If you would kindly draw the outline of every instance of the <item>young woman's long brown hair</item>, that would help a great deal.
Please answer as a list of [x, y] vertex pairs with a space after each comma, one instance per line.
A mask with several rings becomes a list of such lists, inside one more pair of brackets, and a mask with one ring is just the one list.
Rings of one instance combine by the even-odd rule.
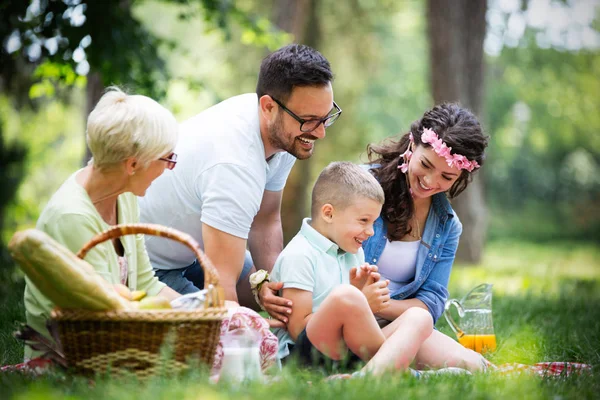
[[[482, 166], [485, 158], [484, 152], [488, 142], [488, 137], [484, 135], [477, 119], [470, 111], [453, 103], [447, 103], [436, 106], [425, 113], [422, 118], [411, 125], [411, 130], [397, 140], [389, 139], [379, 144], [368, 144], [367, 149], [367, 154], [370, 164], [380, 164], [380, 167], [370, 170], [379, 181], [385, 193], [385, 201], [382, 211], [383, 218], [389, 223], [388, 236], [389, 240], [399, 240], [411, 231], [409, 224], [414, 212], [414, 205], [404, 173], [398, 168], [404, 161], [401, 156], [407, 149], [410, 143], [409, 135], [412, 131], [415, 146], [421, 145], [429, 148], [431, 146], [422, 142], [421, 137], [424, 128], [432, 129], [451, 149], [451, 154], [461, 154]], [[458, 179], [446, 194], [452, 199], [465, 190], [472, 178], [472, 173], [463, 169]]]

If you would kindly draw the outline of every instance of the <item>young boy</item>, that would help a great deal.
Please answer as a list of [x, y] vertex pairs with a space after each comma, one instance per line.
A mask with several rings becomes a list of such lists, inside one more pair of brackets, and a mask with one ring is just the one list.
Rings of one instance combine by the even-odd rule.
[[380, 214], [384, 196], [381, 186], [371, 174], [357, 165], [347, 162], [335, 162], [326, 167], [319, 176], [312, 191], [311, 218], [304, 220], [300, 231], [290, 242], [277, 259], [272, 276], [272, 280], [283, 282], [282, 296], [292, 301], [294, 305], [286, 330], [277, 328], [276, 333], [280, 341], [279, 354], [281, 358], [296, 354], [302, 364], [321, 363], [328, 359], [337, 360], [343, 359], [349, 351], [367, 363], [365, 370], [375, 374], [391, 369], [407, 369], [424, 341], [431, 335], [433, 324], [430, 314], [422, 308], [411, 308], [382, 330], [373, 314], [389, 305], [388, 282], [379, 280], [378, 268], [364, 263], [362, 242], [373, 235], [373, 224]]

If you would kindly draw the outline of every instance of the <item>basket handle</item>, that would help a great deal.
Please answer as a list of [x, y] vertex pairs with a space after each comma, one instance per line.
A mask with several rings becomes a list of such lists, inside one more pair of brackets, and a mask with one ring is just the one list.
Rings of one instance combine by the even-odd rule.
[[213, 265], [206, 255], [202, 252], [197, 241], [189, 235], [180, 231], [157, 224], [147, 224], [138, 223], [134, 224], [126, 224], [116, 225], [100, 233], [95, 236], [81, 248], [77, 254], [79, 258], [83, 259], [90, 250], [97, 245], [106, 241], [126, 235], [137, 234], [142, 234], [165, 237], [175, 240], [189, 247], [194, 253], [204, 273], [204, 288], [206, 288], [211, 284], [218, 288], [219, 282], [218, 273]]

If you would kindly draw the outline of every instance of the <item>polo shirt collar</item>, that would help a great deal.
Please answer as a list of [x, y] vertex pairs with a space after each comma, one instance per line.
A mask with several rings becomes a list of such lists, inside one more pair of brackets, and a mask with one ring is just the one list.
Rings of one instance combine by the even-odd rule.
[[307, 240], [311, 245], [323, 252], [336, 256], [338, 256], [339, 246], [324, 236], [316, 230], [310, 225], [311, 218], [304, 218], [301, 227], [300, 232]]

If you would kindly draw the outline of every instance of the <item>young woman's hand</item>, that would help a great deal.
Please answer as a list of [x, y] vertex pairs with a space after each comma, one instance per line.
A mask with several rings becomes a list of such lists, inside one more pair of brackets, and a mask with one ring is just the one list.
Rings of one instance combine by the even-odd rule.
[[[277, 295], [278, 291], [282, 289], [284, 283], [280, 282], [265, 282], [261, 287], [259, 294], [259, 298], [262, 305], [269, 315], [285, 324], [287, 324], [290, 315], [292, 311], [292, 302], [288, 299], [281, 297]], [[271, 327], [276, 327], [271, 323], [270, 323]]]
[[371, 265], [367, 263], [364, 263], [358, 267], [353, 267], [350, 271], [350, 275], [349, 279], [351, 284], [360, 290], [364, 288], [368, 280], [372, 273], [377, 273], [378, 269], [377, 265]]
[[376, 272], [370, 274], [365, 285], [362, 290], [368, 302], [369, 306], [373, 313], [376, 313], [386, 308], [390, 305], [390, 292], [388, 287], [389, 283], [389, 280], [380, 280], [380, 274]]

